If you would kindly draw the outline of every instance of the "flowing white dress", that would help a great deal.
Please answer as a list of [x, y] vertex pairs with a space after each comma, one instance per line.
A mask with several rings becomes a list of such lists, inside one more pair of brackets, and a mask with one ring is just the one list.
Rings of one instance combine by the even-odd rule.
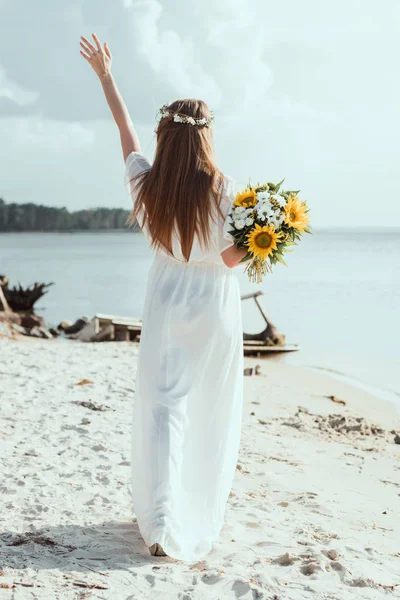
[[[132, 499], [139, 529], [146, 544], [160, 543], [169, 557], [187, 561], [202, 559], [212, 548], [212, 544], [222, 529], [227, 501], [234, 477], [240, 445], [243, 403], [243, 336], [239, 283], [234, 271], [224, 264], [220, 253], [234, 242], [228, 231], [230, 224], [227, 214], [236, 194], [232, 178], [226, 178], [224, 195], [221, 201], [224, 219], [211, 224], [212, 246], [208, 253], [204, 253], [196, 236], [189, 262], [184, 261], [178, 238], [173, 240], [174, 259], [162, 251], [156, 251], [148, 276], [143, 315], [134, 400], [132, 431]], [[132, 152], [126, 160], [125, 183], [134, 203], [136, 186], [128, 181], [140, 171], [152, 167], [142, 153]], [[151, 239], [146, 225], [143, 233]], [[140, 214], [137, 220], [142, 227], [142, 218]]]

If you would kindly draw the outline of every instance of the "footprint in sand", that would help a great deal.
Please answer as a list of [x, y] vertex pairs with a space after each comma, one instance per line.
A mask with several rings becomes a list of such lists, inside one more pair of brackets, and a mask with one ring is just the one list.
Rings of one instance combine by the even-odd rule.
[[251, 589], [251, 587], [249, 583], [237, 580], [232, 584], [232, 589], [235, 593], [236, 599], [240, 599], [241, 597], [246, 595]]
[[146, 581], [151, 585], [149, 586], [154, 587], [155, 585], [155, 576], [153, 575], [145, 575], [145, 576]]
[[331, 568], [340, 573], [341, 572], [346, 572], [346, 569], [340, 562], [336, 561], [331, 561], [333, 562], [329, 563]]
[[257, 522], [248, 521], [243, 524], [247, 527], [256, 529], [261, 527], [261, 524]]
[[206, 573], [201, 576], [201, 581], [204, 583], [208, 585], [213, 585], [217, 583], [221, 578], [221, 574], [219, 573]]
[[298, 558], [293, 556], [288, 552], [284, 554], [271, 561], [272, 564], [278, 564], [282, 566], [289, 566], [293, 564], [294, 564], [295, 560], [298, 560]]
[[300, 566], [300, 571], [302, 574], [307, 576], [312, 575], [318, 572], [324, 570], [319, 562], [308, 562], [310, 563], [305, 563], [301, 568]]

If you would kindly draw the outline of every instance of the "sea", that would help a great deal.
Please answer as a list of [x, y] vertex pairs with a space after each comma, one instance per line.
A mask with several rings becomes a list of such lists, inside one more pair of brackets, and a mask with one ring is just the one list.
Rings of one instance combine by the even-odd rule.
[[[382, 231], [320, 230], [308, 236], [286, 257], [287, 267], [277, 264], [272, 274], [268, 274], [260, 284], [250, 282], [242, 264], [235, 269], [243, 296], [261, 290], [260, 301], [268, 317], [285, 337], [287, 342], [299, 344], [299, 350], [272, 359], [330, 372], [393, 402], [400, 407], [400, 230]], [[11, 285], [20, 284], [27, 287], [35, 282], [52, 283], [47, 293], [36, 305], [36, 312], [44, 317], [48, 326], [53, 326], [64, 320], [73, 321], [82, 315], [90, 318], [96, 313], [142, 318], [146, 282], [153, 255], [143, 234], [130, 231], [105, 232], [45, 233], [0, 233], [0, 274], [8, 276]], [[265, 325], [254, 299], [242, 300], [243, 331], [253, 333], [261, 331]]]

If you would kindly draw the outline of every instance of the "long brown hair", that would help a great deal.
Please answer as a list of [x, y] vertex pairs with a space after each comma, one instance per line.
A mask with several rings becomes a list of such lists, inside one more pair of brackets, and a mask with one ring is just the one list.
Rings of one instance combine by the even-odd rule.
[[131, 180], [136, 184], [136, 199], [134, 208], [129, 216], [128, 223], [133, 224], [139, 211], [143, 208], [143, 226], [147, 223], [152, 238], [151, 247], [156, 248], [163, 247], [172, 255], [172, 236], [175, 224], [181, 244], [182, 253], [186, 261], [189, 259], [194, 237], [196, 233], [201, 246], [208, 248], [210, 241], [209, 218], [215, 219], [214, 208], [222, 216], [220, 201], [224, 180], [222, 172], [215, 166], [212, 127], [204, 125], [174, 122], [173, 114], [177, 113], [198, 119], [204, 118], [209, 119], [213, 116], [204, 100], [182, 99], [173, 102], [167, 106], [169, 115], [160, 119], [157, 128], [157, 143], [155, 157], [150, 169], [142, 172]]

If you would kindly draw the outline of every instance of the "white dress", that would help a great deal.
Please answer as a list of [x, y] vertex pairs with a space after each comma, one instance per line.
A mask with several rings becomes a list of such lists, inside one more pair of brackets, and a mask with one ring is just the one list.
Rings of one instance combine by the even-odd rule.
[[[158, 541], [170, 557], [186, 561], [196, 561], [208, 554], [223, 525], [226, 505], [235, 472], [240, 445], [243, 403], [243, 341], [240, 290], [237, 275], [223, 263], [220, 253], [234, 242], [228, 231], [230, 225], [227, 214], [236, 194], [233, 179], [226, 178], [224, 195], [221, 204], [225, 218], [212, 225], [212, 247], [208, 253], [203, 252], [196, 236], [189, 262], [185, 262], [177, 238], [173, 244], [175, 259], [160, 250], [156, 252], [148, 276], [142, 323], [134, 401], [132, 431], [132, 501], [140, 532], [148, 547]], [[151, 168], [150, 162], [140, 153], [132, 152], [126, 160], [125, 183], [134, 203], [136, 187], [128, 181], [141, 170]], [[148, 239], [150, 235], [145, 227], [144, 233]], [[140, 214], [137, 221], [142, 225]]]

